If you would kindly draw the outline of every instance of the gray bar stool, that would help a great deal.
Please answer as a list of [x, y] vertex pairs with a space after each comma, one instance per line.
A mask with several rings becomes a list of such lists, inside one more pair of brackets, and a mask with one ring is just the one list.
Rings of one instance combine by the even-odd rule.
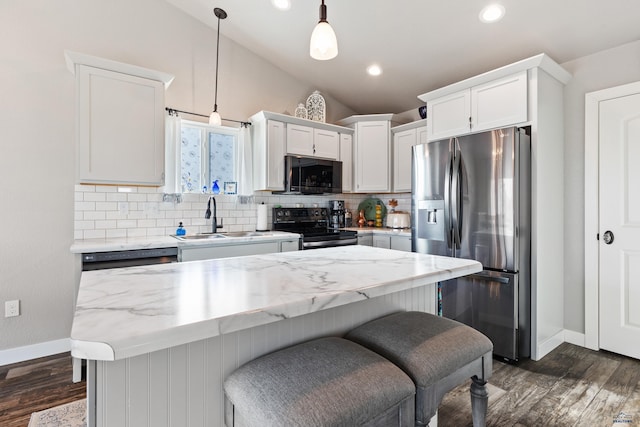
[[225, 423], [228, 427], [253, 426], [351, 427], [356, 426], [380, 427], [397, 426], [408, 427], [414, 424], [415, 385], [401, 369], [379, 355], [351, 341], [335, 337], [314, 340], [280, 350], [255, 359], [242, 366], [228, 376], [224, 383], [225, 395]]
[[492, 372], [492, 356], [493, 344], [486, 336], [472, 328], [452, 320], [421, 312], [400, 312], [368, 322], [350, 331], [345, 337], [366, 347], [385, 357], [398, 366], [411, 377], [416, 386], [415, 426], [427, 426], [431, 418], [435, 415], [443, 396], [449, 391], [471, 378], [471, 395], [473, 427], [482, 427], [486, 425], [486, 416], [488, 397], [486, 382]]

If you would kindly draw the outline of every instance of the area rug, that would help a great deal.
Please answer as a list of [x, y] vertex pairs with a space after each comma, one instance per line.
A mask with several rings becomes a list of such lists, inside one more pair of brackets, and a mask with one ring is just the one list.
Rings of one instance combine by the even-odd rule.
[[86, 427], [86, 412], [87, 408], [86, 399], [76, 401], [41, 411], [32, 413], [28, 427]]

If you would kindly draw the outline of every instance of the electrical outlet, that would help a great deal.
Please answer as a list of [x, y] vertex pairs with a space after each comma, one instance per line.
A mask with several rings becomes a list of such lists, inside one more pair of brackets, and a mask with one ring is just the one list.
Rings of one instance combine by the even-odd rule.
[[12, 317], [19, 316], [20, 314], [20, 300], [13, 300], [9, 301], [5, 301], [5, 317]]

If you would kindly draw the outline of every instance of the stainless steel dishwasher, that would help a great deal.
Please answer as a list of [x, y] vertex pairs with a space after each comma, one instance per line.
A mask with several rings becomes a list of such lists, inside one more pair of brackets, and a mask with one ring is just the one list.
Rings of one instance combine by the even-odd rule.
[[168, 263], [177, 262], [178, 247], [167, 247], [165, 248], [153, 248], [117, 251], [84, 253], [82, 255], [82, 271], [87, 271], [136, 266]]

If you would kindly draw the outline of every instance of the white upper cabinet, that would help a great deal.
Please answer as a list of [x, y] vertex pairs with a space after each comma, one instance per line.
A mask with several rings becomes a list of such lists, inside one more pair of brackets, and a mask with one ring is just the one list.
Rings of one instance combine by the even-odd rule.
[[338, 132], [324, 129], [320, 129], [296, 124], [287, 124], [286, 137], [287, 154], [306, 156], [337, 160], [339, 155], [339, 139]]
[[465, 134], [470, 131], [471, 101], [471, 95], [470, 90], [465, 90], [435, 99], [427, 103], [427, 131], [429, 140], [436, 140], [452, 136]]
[[411, 192], [411, 187], [412, 147], [417, 144], [426, 143], [427, 129], [426, 124], [426, 120], [419, 121], [399, 126], [392, 128], [393, 142], [393, 169], [392, 192]]
[[284, 168], [285, 144], [285, 123], [275, 120], [270, 120], [261, 112], [251, 117], [252, 127], [253, 161], [254, 159], [254, 189], [260, 191], [260, 190], [283, 191], [285, 174]]
[[523, 71], [513, 75], [471, 88], [471, 131], [479, 131], [497, 128], [527, 122], [527, 71]]
[[[253, 152], [254, 172], [254, 190], [259, 190], [284, 191], [284, 156], [288, 154], [302, 156], [316, 157], [333, 160], [340, 160], [342, 155], [340, 140], [342, 134], [351, 136], [354, 130], [344, 127], [302, 119], [282, 114], [264, 111], [260, 111], [251, 117], [254, 154]], [[347, 166], [343, 165], [343, 175]]]
[[77, 179], [79, 183], [145, 185], [159, 186], [164, 184], [164, 99], [165, 87], [174, 79], [171, 75], [87, 55], [66, 51], [67, 66], [76, 76], [77, 164]]
[[355, 128], [354, 145], [354, 191], [359, 193], [390, 192], [390, 168], [391, 153], [390, 146], [390, 120], [393, 114], [377, 114], [379, 115], [352, 116], [339, 122], [349, 124]]
[[435, 140], [527, 122], [528, 118], [527, 113], [527, 70], [523, 71], [466, 89], [439, 97], [431, 99], [427, 102], [427, 124], [428, 140]]
[[336, 160], [339, 158], [339, 134], [335, 131], [320, 129], [314, 129], [314, 135], [313, 156], [318, 157]]
[[314, 149], [314, 129], [310, 127], [293, 124], [287, 124], [286, 129], [286, 146], [287, 154], [292, 154], [304, 156], [312, 156]]
[[339, 159], [342, 163], [343, 173], [342, 188], [344, 193], [353, 191], [353, 136], [350, 134], [340, 133], [340, 154]]

